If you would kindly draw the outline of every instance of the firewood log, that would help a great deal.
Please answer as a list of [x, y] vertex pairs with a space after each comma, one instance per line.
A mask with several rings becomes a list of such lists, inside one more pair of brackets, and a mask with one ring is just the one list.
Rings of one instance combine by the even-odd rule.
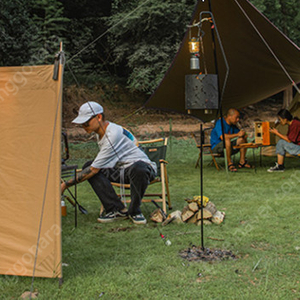
[[185, 206], [182, 211], [182, 213], [181, 217], [183, 222], [187, 221], [190, 218], [194, 215], [194, 212], [190, 210], [188, 206]]
[[192, 223], [196, 223], [197, 221], [197, 214], [194, 214], [192, 217], [187, 220], [187, 223], [190, 223], [188, 224]]
[[176, 217], [174, 221], [176, 223], [183, 223], [182, 220], [181, 215], [182, 217], [182, 212], [179, 210], [175, 211], [170, 214], [170, 217], [174, 217], [174, 216]]
[[182, 212], [179, 210], [177, 210], [168, 215], [167, 219], [162, 223], [163, 226], [167, 225], [170, 222], [176, 223], [178, 224], [183, 223], [182, 218], [181, 219]]
[[164, 221], [164, 218], [160, 210], [161, 209], [157, 209], [151, 213], [150, 218], [153, 221], [157, 223], [160, 223]]
[[212, 214], [213, 216], [217, 211], [217, 209], [214, 203], [210, 201], [209, 201], [206, 206], [205, 209], [209, 210]]
[[[209, 219], [213, 217], [211, 216], [213, 216], [211, 212], [205, 208], [203, 208], [203, 219]], [[200, 209], [197, 213], [197, 220], [200, 220], [201, 218], [201, 211]]]
[[[212, 225], [212, 222], [209, 220], [205, 220], [204, 218], [203, 223], [205, 225]], [[201, 226], [201, 220], [197, 221], [196, 225], [199, 226]]]
[[218, 211], [213, 215], [212, 220], [212, 222], [216, 224], [218, 224], [222, 223], [225, 217], [225, 212], [222, 212]]
[[193, 202], [189, 204], [188, 205], [189, 209], [193, 212], [197, 212], [199, 210], [199, 206], [198, 206], [197, 202]]

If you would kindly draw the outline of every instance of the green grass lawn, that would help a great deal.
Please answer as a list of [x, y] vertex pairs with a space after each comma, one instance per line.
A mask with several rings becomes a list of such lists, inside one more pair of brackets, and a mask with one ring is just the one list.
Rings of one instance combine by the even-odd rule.
[[[188, 262], [179, 256], [180, 251], [194, 245], [201, 246], [201, 236], [200, 227], [193, 224], [170, 224], [164, 227], [158, 226], [150, 221], [145, 225], [134, 225], [128, 220], [103, 225], [96, 222], [101, 204], [87, 183], [83, 183], [78, 187], [79, 201], [88, 211], [88, 215], [78, 214], [78, 227], [74, 229], [74, 209], [68, 204], [68, 214], [62, 221], [63, 267], [64, 284], [59, 288], [58, 279], [49, 279], [35, 278], [34, 287], [39, 293], [38, 299], [166, 299], [300, 299], [300, 265], [299, 258], [300, 250], [299, 201], [300, 161], [296, 158], [286, 159], [286, 172], [274, 174], [266, 172], [267, 168], [275, 162], [274, 158], [263, 158], [263, 166], [257, 166], [257, 171], [244, 169], [234, 174], [216, 170], [213, 165], [209, 167], [210, 157], [205, 156], [204, 167], [204, 194], [222, 211], [226, 212], [225, 222], [220, 225], [204, 226], [204, 247], [215, 248], [232, 251], [239, 259], [212, 263], [202, 262]], [[177, 140], [173, 138], [168, 151], [168, 169], [173, 210], [181, 210], [185, 205], [185, 198], [200, 194], [199, 180], [200, 171], [194, 167], [199, 152], [192, 141]], [[25, 290], [30, 290], [32, 278], [0, 276], [0, 299], [17, 299]], [[81, 166], [86, 159], [92, 158], [98, 147], [92, 144], [71, 146], [72, 163], [76, 162]], [[155, 209], [154, 204], [142, 204], [142, 209], [146, 217]], [[172, 246], [166, 246], [160, 237], [159, 230], [172, 241]], [[248, 156], [252, 163], [252, 149]], [[255, 160], [259, 162], [258, 151]]]

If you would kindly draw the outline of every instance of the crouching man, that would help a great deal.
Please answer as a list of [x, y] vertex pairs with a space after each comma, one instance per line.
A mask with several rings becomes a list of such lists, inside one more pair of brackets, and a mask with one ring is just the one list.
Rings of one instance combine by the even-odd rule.
[[[141, 201], [148, 185], [156, 177], [157, 168], [155, 163], [150, 161], [148, 157], [135, 143], [132, 134], [122, 127], [106, 120], [102, 106], [95, 102], [89, 101], [82, 105], [79, 110], [78, 116], [71, 122], [81, 125], [88, 134], [95, 132], [99, 137], [99, 152], [95, 159], [85, 164], [81, 172], [77, 174], [76, 182], [81, 183], [87, 179], [105, 208], [106, 214], [98, 218], [98, 222], [103, 223], [111, 222], [120, 219], [125, 219], [129, 217], [135, 224], [145, 224], [147, 222], [140, 209]], [[131, 202], [128, 211], [112, 187], [111, 182], [130, 184], [131, 190]], [[62, 193], [69, 187], [75, 184], [75, 180], [71, 179], [61, 184]]]

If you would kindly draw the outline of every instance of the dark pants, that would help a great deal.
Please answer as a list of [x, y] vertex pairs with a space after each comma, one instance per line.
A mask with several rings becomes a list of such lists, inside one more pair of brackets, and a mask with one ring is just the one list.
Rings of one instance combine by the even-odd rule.
[[[129, 215], [135, 215], [141, 213], [140, 207], [142, 198], [143, 198], [146, 189], [149, 184], [155, 177], [155, 173], [150, 165], [142, 161], [137, 161], [129, 167], [124, 170], [124, 184], [130, 184], [131, 202], [128, 211]], [[115, 182], [120, 183], [120, 177], [121, 171], [117, 168], [108, 168], [106, 169], [102, 169], [95, 175], [88, 180], [92, 187], [95, 192], [102, 203], [107, 213], [112, 211], [121, 210], [124, 208], [124, 204], [120, 200], [110, 182]], [[92, 161], [89, 161], [82, 167], [85, 168], [90, 165], [91, 165]]]

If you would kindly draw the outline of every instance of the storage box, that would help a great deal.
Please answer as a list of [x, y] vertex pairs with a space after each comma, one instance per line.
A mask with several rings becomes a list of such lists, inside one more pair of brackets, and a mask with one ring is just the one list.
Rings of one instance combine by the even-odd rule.
[[275, 123], [266, 121], [267, 122], [255, 122], [255, 128], [254, 126], [255, 132], [255, 143], [257, 144], [268, 145], [272, 145], [276, 144], [275, 137], [275, 135], [269, 131], [270, 128], [275, 127]]

